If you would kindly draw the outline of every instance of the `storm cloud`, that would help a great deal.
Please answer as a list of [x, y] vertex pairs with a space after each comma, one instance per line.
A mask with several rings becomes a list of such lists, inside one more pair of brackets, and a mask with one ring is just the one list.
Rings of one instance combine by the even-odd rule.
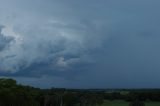
[[9, 47], [11, 41], [14, 40], [12, 37], [3, 35], [2, 33], [2, 29], [5, 27], [2, 25], [0, 25], [0, 51], [3, 51], [5, 48]]
[[[1, 50], [1, 56], [0, 58], [1, 62], [0, 66], [2, 72], [9, 72], [13, 73], [24, 70], [29, 69], [35, 64], [42, 64], [46, 66], [43, 66], [49, 68], [45, 70], [67, 70], [73, 67], [71, 66], [83, 62], [90, 62], [90, 53], [97, 48], [102, 48], [103, 42], [107, 37], [106, 35], [107, 31], [102, 30], [108, 26], [96, 22], [96, 20], [90, 20], [83, 18], [74, 18], [74, 17], [63, 19], [58, 19], [55, 13], [54, 17], [54, 12], [58, 12], [61, 10], [55, 11], [54, 10], [52, 15], [47, 17], [37, 11], [30, 12], [28, 13], [29, 8], [26, 13], [26, 8], [22, 8], [22, 10], [17, 9], [19, 6], [19, 4], [15, 12], [10, 12], [14, 15], [8, 16], [13, 21], [9, 23], [5, 23], [5, 17], [1, 22], [5, 24], [6, 28], [4, 28], [4, 34], [11, 32], [9, 37], [13, 37], [15, 40], [7, 49]], [[29, 17], [20, 16], [25, 13], [29, 15]], [[9, 43], [9, 39], [6, 39], [5, 43]], [[13, 7], [18, 5], [13, 2]], [[1, 42], [3, 47], [6, 45]], [[61, 12], [65, 13], [65, 11], [62, 7], [63, 11]], [[4, 37], [0, 39], [4, 41]], [[18, 12], [23, 12], [19, 15]], [[74, 10], [73, 13], [77, 13]], [[45, 15], [51, 15], [49, 13]], [[39, 5], [37, 7], [39, 10]], [[64, 6], [64, 8], [66, 7], [68, 6]]]
[[60, 87], [107, 88], [115, 88], [126, 87], [128, 88], [159, 87], [159, 76], [160, 65], [159, 67], [160, 59], [160, 51], [159, 47], [160, 43], [160, 23], [159, 19], [160, 19], [159, 9], [160, 1], [156, 0], [136, 0], [132, 1], [128, 0], [70, 0], [65, 1], [53, 0], [13, 0], [15, 1], [7, 0], [1, 0], [0, 7], [0, 24], [4, 26], [4, 28], [0, 27], [0, 72], [1, 76], [5, 76], [12, 77], [23, 83], [41, 87], [48, 87], [55, 86]]
[[[1, 60], [1, 64], [2, 71], [9, 71], [14, 72], [30, 67], [30, 65], [37, 63], [48, 63], [47, 65], [55, 67], [66, 68], [64, 67], [69, 67], [70, 64], [81, 61], [81, 59], [87, 58], [88, 53], [93, 49], [101, 46], [101, 38], [96, 39], [97, 34], [98, 34], [102, 33], [97, 29], [90, 29], [85, 25], [84, 24], [80, 25], [79, 24], [75, 25], [75, 27], [71, 25], [64, 25], [61, 23], [52, 23], [49, 25], [43, 26], [36, 26], [35, 28], [31, 27], [27, 28], [24, 34], [22, 33], [18, 33], [20, 34], [16, 36], [17, 38], [10, 46], [9, 48], [2, 50], [1, 51], [1, 59], [3, 58], [3, 60]], [[3, 44], [3, 43], [8, 44], [10, 40], [3, 37], [2, 47], [5, 47], [5, 44]], [[95, 39], [98, 40], [98, 44], [94, 42]], [[93, 39], [91, 42], [88, 40], [92, 38]], [[7, 66], [4, 65], [7, 64]], [[96, 31], [95, 33], [93, 32]]]

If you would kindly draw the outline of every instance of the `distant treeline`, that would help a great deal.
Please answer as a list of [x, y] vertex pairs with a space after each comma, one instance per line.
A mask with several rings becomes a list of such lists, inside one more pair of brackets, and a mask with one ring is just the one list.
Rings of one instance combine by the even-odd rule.
[[[147, 89], [143, 90], [113, 90], [113, 89], [109, 91], [105, 90], [95, 89], [71, 89], [55, 88], [47, 89], [33, 88], [35, 87], [21, 85], [16, 83], [16, 81], [12, 79], [7, 79], [1, 78], [0, 81], [0, 106], [99, 106], [104, 103], [102, 102], [105, 100], [115, 100], [119, 99], [120, 100], [125, 100], [137, 105], [134, 106], [142, 106], [135, 103], [143, 104], [142, 102], [147, 101], [145, 100], [154, 101], [160, 101], [160, 90], [151, 90]], [[133, 106], [135, 105], [131, 105], [129, 106]]]

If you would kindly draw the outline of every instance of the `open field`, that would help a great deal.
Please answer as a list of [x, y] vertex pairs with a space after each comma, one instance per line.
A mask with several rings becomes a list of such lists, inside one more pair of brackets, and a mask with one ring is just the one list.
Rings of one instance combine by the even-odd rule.
[[109, 101], [106, 100], [102, 106], [128, 106], [129, 104], [129, 103], [122, 100]]
[[160, 106], [160, 102], [148, 102], [147, 101], [146, 106]]
[[[100, 106], [129, 106], [129, 103], [122, 100], [117, 100], [113, 101], [104, 101], [106, 102], [102, 105]], [[160, 102], [146, 102], [146, 106], [160, 106]]]

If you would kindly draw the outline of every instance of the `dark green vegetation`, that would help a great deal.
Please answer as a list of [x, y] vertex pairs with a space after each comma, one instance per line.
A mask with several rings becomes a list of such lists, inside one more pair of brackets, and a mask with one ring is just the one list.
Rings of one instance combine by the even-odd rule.
[[79, 104], [81, 106], [92, 106], [99, 105], [103, 103], [103, 94], [100, 92], [89, 92], [85, 91], [85, 92], [71, 90], [61, 89], [51, 88], [53, 89], [41, 89], [35, 88], [28, 86], [24, 86], [17, 84], [15, 80], [11, 79], [0, 79], [0, 106], [75, 106]]
[[137, 90], [133, 89], [127, 90], [123, 89], [119, 90], [114, 89], [108, 90], [110, 89], [105, 90], [93, 89], [84, 90], [78, 89], [62, 89], [58, 88], [46, 89], [41, 89], [28, 86], [24, 86], [16, 83], [16, 81], [12, 79], [7, 79], [1, 78], [0, 81], [0, 106], [160, 106], [160, 90], [158, 89], [148, 89], [150, 90], [145, 89]]

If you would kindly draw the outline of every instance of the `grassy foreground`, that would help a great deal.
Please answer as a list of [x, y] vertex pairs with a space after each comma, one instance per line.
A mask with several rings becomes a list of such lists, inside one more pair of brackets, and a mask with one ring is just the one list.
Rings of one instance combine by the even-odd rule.
[[147, 101], [146, 106], [160, 106], [160, 102], [148, 102]]
[[[100, 106], [129, 106], [129, 102], [126, 102], [122, 100], [108, 101], [106, 100], [103, 105]], [[146, 106], [160, 106], [160, 102], [146, 102]]]
[[118, 100], [111, 101], [105, 100], [104, 104], [101, 106], [128, 106], [129, 103], [124, 101]]

